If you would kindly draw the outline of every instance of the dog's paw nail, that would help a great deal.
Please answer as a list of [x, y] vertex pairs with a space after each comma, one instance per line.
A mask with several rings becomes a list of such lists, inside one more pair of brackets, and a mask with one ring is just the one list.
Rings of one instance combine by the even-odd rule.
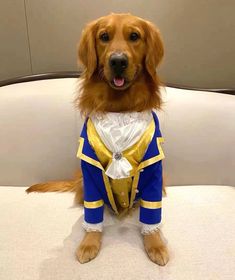
[[150, 259], [155, 263], [161, 266], [163, 266], [167, 264], [169, 260], [169, 255], [167, 249], [163, 248], [163, 249], [156, 248], [152, 248], [148, 250], [147, 249], [147, 253]]
[[97, 246], [82, 246], [77, 249], [76, 254], [78, 261], [83, 264], [88, 262], [95, 258], [98, 255], [99, 249]]

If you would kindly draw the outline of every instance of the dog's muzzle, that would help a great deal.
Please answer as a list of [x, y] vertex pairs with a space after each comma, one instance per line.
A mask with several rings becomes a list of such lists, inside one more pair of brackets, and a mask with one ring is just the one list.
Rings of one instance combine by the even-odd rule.
[[113, 82], [114, 86], [119, 87], [123, 87], [125, 83], [124, 75], [123, 75], [125, 70], [128, 66], [128, 59], [127, 55], [123, 53], [116, 52], [112, 54], [111, 55], [109, 59], [109, 65], [111, 70], [114, 77]]

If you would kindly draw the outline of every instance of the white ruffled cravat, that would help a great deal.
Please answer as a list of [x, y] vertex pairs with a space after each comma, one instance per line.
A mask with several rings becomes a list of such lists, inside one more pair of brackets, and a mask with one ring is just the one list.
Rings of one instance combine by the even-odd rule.
[[152, 119], [152, 115], [151, 111], [144, 111], [146, 112], [120, 113], [107, 113], [104, 115], [92, 115], [91, 119], [101, 139], [107, 148], [109, 150], [113, 153], [112, 160], [106, 171], [105, 174], [113, 179], [117, 179], [126, 178], [130, 176], [130, 171], [133, 169], [130, 163], [121, 153], [136, 143], [141, 137], [147, 128], [150, 123]]

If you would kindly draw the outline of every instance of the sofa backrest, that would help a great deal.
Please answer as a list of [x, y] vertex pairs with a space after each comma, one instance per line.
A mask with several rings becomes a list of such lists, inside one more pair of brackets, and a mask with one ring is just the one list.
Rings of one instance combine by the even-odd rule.
[[[0, 185], [28, 185], [51, 180], [71, 179], [81, 163], [76, 157], [79, 135], [83, 121], [79, 113], [75, 109], [73, 102], [79, 87], [79, 80], [75, 78], [65, 78], [21, 83], [0, 87]], [[231, 95], [168, 88], [162, 90], [164, 105], [162, 111], [158, 113], [160, 119], [162, 133], [165, 139], [164, 149], [166, 157], [164, 161], [165, 171], [168, 185], [210, 184], [235, 185], [235, 97]]]

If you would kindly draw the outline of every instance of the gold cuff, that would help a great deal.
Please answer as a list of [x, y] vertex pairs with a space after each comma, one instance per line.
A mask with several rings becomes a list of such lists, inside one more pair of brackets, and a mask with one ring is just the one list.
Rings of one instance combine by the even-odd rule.
[[162, 201], [156, 201], [154, 202], [150, 201], [146, 201], [141, 199], [141, 206], [148, 209], [158, 209], [162, 207]]
[[93, 209], [98, 208], [104, 205], [104, 201], [103, 200], [100, 200], [91, 202], [84, 201], [84, 207], [86, 208]]

